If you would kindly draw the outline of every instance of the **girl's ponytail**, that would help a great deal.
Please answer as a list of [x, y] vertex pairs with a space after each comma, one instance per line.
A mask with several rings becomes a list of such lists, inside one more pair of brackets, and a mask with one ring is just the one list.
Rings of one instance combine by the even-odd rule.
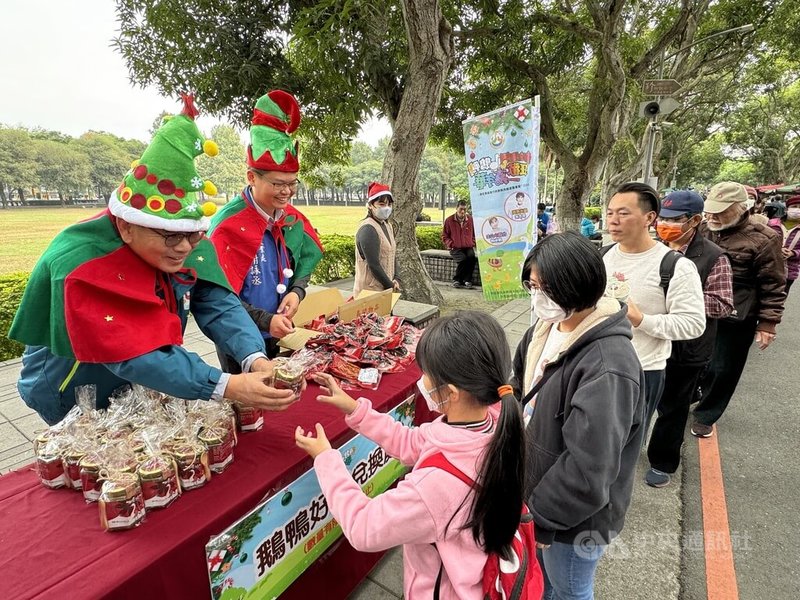
[[510, 388], [506, 383], [511, 372], [511, 354], [505, 334], [497, 320], [484, 312], [464, 311], [435, 320], [424, 332], [417, 347], [416, 356], [418, 364], [436, 387], [450, 384], [470, 394], [480, 405], [491, 406], [501, 399], [501, 408], [493, 438], [485, 452], [472, 497], [470, 517], [465, 527], [470, 529], [477, 543], [487, 551], [509, 558], [510, 546], [520, 521], [524, 490], [525, 456], [524, 430], [521, 409]]
[[467, 524], [477, 542], [482, 544], [487, 553], [495, 553], [506, 559], [510, 559], [510, 542], [519, 526], [524, 492], [525, 462], [525, 445], [523, 419], [520, 407], [509, 386], [502, 386], [500, 390], [501, 409], [494, 437], [487, 449], [477, 481], [470, 520]]

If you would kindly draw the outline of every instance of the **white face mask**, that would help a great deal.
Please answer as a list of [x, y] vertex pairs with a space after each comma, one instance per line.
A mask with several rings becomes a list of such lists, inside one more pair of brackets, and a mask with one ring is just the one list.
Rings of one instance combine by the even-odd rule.
[[388, 220], [391, 215], [393, 210], [391, 206], [384, 207], [376, 207], [374, 210], [374, 215], [376, 219], [383, 220]]
[[800, 220], [800, 207], [792, 207], [787, 209], [787, 218], [794, 221]]
[[570, 314], [568, 313], [542, 291], [534, 288], [530, 291], [532, 298], [533, 311], [537, 318], [543, 321], [553, 323], [559, 323], [569, 318]]
[[424, 379], [422, 376], [417, 382], [417, 386], [420, 392], [425, 400], [429, 410], [436, 412], [441, 412], [441, 407], [448, 401], [446, 400], [440, 403], [438, 403], [432, 398], [431, 393], [437, 389], [431, 390], [429, 391], [425, 386]]

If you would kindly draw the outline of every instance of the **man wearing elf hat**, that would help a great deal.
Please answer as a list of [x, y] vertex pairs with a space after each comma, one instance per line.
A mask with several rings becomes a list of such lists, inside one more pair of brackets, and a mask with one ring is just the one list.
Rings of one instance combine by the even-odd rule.
[[[216, 208], [213, 203], [198, 204], [196, 191], [215, 194], [213, 183], [200, 179], [193, 158], [203, 153], [217, 155], [216, 143], [204, 139], [193, 120], [197, 113], [190, 96], [185, 96], [183, 113], [165, 120], [139, 161], [134, 164], [110, 199], [108, 209], [59, 233], [39, 260], [32, 273], [8, 336], [26, 344], [18, 387], [22, 399], [50, 424], [60, 421], [75, 403], [75, 387], [95, 384], [98, 408], [107, 406], [109, 396], [133, 382], [184, 399], [230, 399], [268, 410], [281, 410], [295, 400], [294, 396], [265, 384], [273, 366], [266, 358], [264, 341], [229, 286], [212, 245], [203, 235]], [[189, 310], [204, 333], [239, 361], [245, 374], [229, 375], [181, 347]]]
[[[277, 89], [259, 98], [255, 106], [250, 133], [251, 142], [247, 150], [247, 186], [214, 217], [210, 231], [210, 238], [217, 250], [221, 265], [233, 289], [238, 293], [243, 304], [267, 341], [268, 355], [277, 355], [277, 340], [293, 330], [292, 320], [303, 297], [312, 272], [322, 257], [322, 246], [311, 224], [290, 202], [297, 189], [299, 168], [298, 144], [289, 137], [298, 127], [301, 119], [299, 106], [293, 95]], [[218, 347], [221, 362], [226, 370], [236, 372], [238, 365]]]
[[368, 188], [367, 215], [362, 221], [356, 233], [354, 296], [358, 296], [362, 290], [382, 291], [388, 289], [400, 290], [395, 239], [389, 219], [393, 209], [393, 198], [389, 186], [373, 181]]

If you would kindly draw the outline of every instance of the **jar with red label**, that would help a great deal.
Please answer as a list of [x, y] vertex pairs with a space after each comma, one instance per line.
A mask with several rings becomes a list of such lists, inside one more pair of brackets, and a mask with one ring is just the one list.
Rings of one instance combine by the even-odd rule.
[[63, 464], [66, 477], [66, 486], [77, 491], [82, 490], [82, 484], [80, 470], [80, 462], [86, 453], [77, 449], [70, 449], [65, 452], [63, 456]]
[[186, 443], [174, 447], [173, 454], [176, 462], [179, 480], [183, 490], [188, 490], [197, 488], [202, 486], [210, 480], [211, 476], [208, 459], [208, 453], [205, 446], [199, 443]]
[[101, 524], [106, 531], [113, 531], [130, 529], [139, 525], [143, 520], [146, 513], [144, 499], [138, 477], [131, 473], [116, 473], [107, 477], [103, 484], [101, 493], [98, 502]]
[[198, 439], [205, 444], [208, 450], [209, 466], [211, 470], [216, 473], [222, 473], [233, 460], [233, 454], [234, 440], [233, 435], [229, 428], [218, 426], [213, 426], [205, 429], [198, 435]]
[[146, 509], [165, 508], [180, 496], [181, 490], [178, 477], [177, 467], [173, 458], [167, 455], [156, 455], [146, 457], [139, 465], [138, 472], [141, 484]]
[[263, 426], [264, 420], [263, 411], [257, 408], [241, 404], [237, 402], [233, 404], [236, 416], [237, 424], [240, 431], [255, 431], [260, 430]]
[[102, 482], [100, 479], [100, 457], [95, 453], [85, 455], [79, 462], [79, 468], [81, 487], [84, 498], [87, 502], [95, 502], [99, 499], [102, 487]]
[[49, 451], [50, 445], [39, 445], [36, 460], [36, 470], [42, 484], [47, 487], [55, 489], [66, 486], [66, 477], [61, 455], [56, 452]]

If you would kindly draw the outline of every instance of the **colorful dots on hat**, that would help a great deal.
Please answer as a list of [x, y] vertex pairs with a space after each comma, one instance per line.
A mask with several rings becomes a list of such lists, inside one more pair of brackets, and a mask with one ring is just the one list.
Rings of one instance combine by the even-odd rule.
[[123, 203], [127, 203], [131, 198], [133, 194], [133, 193], [130, 187], [124, 187], [121, 192], [120, 195], [120, 199]]
[[149, 173], [146, 177], [146, 182], [151, 185], [155, 184], [158, 181], [158, 177], [153, 173]]
[[133, 173], [134, 177], [139, 180], [144, 179], [147, 174], [147, 169], [145, 165], [140, 164], [135, 167]]
[[182, 204], [178, 200], [174, 199], [166, 200], [165, 207], [166, 211], [171, 214], [175, 214], [179, 212], [182, 208]]
[[144, 208], [146, 204], [146, 200], [143, 194], [134, 194], [130, 200], [130, 204], [133, 208], [140, 209]]
[[153, 195], [147, 201], [147, 206], [151, 211], [156, 212], [161, 211], [164, 207], [164, 201], [162, 197]]
[[163, 179], [158, 182], [158, 190], [164, 195], [172, 195], [176, 190], [176, 186], [171, 180], [167, 179]]

